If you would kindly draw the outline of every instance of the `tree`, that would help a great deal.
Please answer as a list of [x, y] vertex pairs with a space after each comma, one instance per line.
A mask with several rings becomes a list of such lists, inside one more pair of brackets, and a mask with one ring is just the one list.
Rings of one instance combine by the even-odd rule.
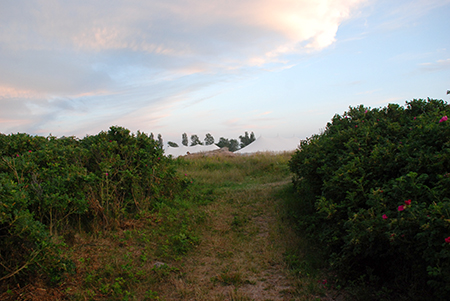
[[203, 145], [198, 136], [199, 135], [191, 135], [191, 146], [199, 145]]
[[209, 133], [207, 133], [204, 140], [205, 141], [205, 145], [210, 145], [214, 144], [214, 140], [213, 136]]
[[240, 141], [240, 147], [242, 148], [250, 144], [254, 141], [256, 140], [253, 131], [249, 137], [248, 131], [247, 133], [246, 131], [244, 136], [239, 136]]
[[169, 140], [168, 145], [171, 147], [179, 147], [177, 143], [170, 141]]
[[229, 140], [223, 137], [220, 137], [219, 141], [216, 145], [221, 148], [226, 147], [230, 146], [229, 145]]
[[239, 142], [235, 139], [230, 139], [229, 151], [233, 152], [238, 150], [239, 148]]
[[235, 139], [231, 139], [231, 140], [221, 137], [216, 145], [221, 148], [226, 147], [230, 150], [229, 151], [233, 152], [239, 149], [239, 144], [237, 140]]
[[183, 133], [182, 136], [182, 143], [184, 146], [188, 146], [188, 137], [186, 133]]
[[158, 134], [158, 144], [160, 148], [163, 148], [163, 142], [162, 135], [160, 134]]

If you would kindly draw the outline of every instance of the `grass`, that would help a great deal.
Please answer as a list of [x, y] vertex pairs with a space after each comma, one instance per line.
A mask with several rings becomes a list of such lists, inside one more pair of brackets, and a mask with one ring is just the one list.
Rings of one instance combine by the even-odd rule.
[[[185, 267], [188, 272], [175, 281], [184, 282], [183, 295], [196, 300], [276, 300], [281, 297], [287, 300], [315, 300], [326, 295], [327, 287], [322, 283], [325, 277], [321, 269], [323, 265], [318, 252], [309, 246], [308, 242], [295, 231], [295, 227], [287, 207], [294, 197], [291, 182], [291, 175], [287, 167], [287, 163], [291, 157], [291, 153], [277, 154], [262, 153], [251, 156], [221, 157], [196, 157], [178, 159], [179, 172], [194, 179], [194, 187], [202, 196], [210, 201], [204, 208], [208, 218], [201, 235], [204, 242], [196, 250], [185, 262]], [[200, 282], [202, 278], [211, 280], [207, 284]], [[168, 298], [177, 298], [177, 293], [173, 292]]]
[[[323, 271], [320, 252], [297, 231], [289, 207], [295, 201], [287, 163], [292, 154], [288, 153], [278, 154], [263, 153], [249, 156], [221, 157], [196, 156], [176, 159], [179, 174], [191, 181], [190, 193], [171, 202], [162, 202], [155, 205], [153, 210], [143, 213], [135, 219], [126, 221], [114, 231], [102, 231], [75, 235], [66, 249], [67, 256], [75, 262], [76, 273], [67, 277], [56, 289], [60, 294], [54, 299], [87, 300], [314, 300], [320, 300], [333, 293], [323, 282], [326, 277]], [[48, 294], [44, 299], [52, 300]]]

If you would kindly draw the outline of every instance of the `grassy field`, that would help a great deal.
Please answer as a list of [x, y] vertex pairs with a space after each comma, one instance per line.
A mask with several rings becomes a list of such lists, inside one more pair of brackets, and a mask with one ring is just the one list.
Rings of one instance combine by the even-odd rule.
[[338, 295], [328, 285], [322, 269], [320, 250], [312, 248], [301, 235], [291, 221], [292, 215], [287, 206], [294, 198], [289, 170], [287, 165], [292, 153], [229, 157], [223, 156], [195, 156], [177, 159], [179, 175], [192, 182], [187, 193], [173, 201], [159, 203], [151, 210], [121, 224], [114, 230], [95, 229], [94, 233], [69, 235], [63, 239], [68, 243], [65, 251], [75, 264], [73, 271], [58, 286], [49, 286], [38, 281], [23, 287], [11, 287], [0, 296], [3, 301], [9, 299], [58, 300], [62, 299], [79, 300], [330, 300]]
[[328, 298], [323, 274], [320, 272], [321, 262], [318, 250], [312, 250], [295, 230], [295, 226], [290, 221], [290, 215], [286, 208], [293, 199], [291, 176], [286, 165], [292, 154], [259, 154], [251, 156], [223, 157], [198, 157], [180, 161], [180, 171], [196, 179], [195, 188], [210, 202], [203, 207], [209, 218], [202, 228], [202, 244], [189, 256], [183, 262], [186, 273], [183, 278], [173, 279], [172, 285], [177, 289], [165, 297], [172, 300], [319, 300]]

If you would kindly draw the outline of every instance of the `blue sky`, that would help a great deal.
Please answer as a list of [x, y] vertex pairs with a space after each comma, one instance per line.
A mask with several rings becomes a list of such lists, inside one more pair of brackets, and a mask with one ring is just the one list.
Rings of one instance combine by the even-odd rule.
[[0, 7], [0, 133], [25, 132], [29, 134], [82, 137], [95, 134], [116, 124], [134, 131], [161, 133], [165, 141], [180, 142], [182, 133], [197, 134], [201, 139], [210, 132], [217, 140], [221, 137], [236, 138], [246, 131], [269, 137], [279, 136], [304, 138], [319, 132], [336, 113], [341, 114], [351, 106], [383, 107], [390, 103], [404, 104], [408, 99], [429, 97], [450, 101], [446, 92], [450, 87], [450, 0], [418, 0], [405, 1], [323, 0], [187, 0], [153, 1], [149, 0], [111, 1], [23, 1], [3, 0]]

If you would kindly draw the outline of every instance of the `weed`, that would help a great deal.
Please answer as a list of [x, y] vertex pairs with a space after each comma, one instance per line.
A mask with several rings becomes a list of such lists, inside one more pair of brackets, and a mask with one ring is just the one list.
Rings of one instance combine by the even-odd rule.
[[236, 272], [232, 271], [234, 272], [224, 272], [222, 273], [218, 276], [218, 280], [225, 285], [233, 285], [236, 287], [243, 283], [242, 275], [240, 272]]
[[145, 299], [143, 300], [158, 300], [160, 299], [157, 292], [151, 291], [153, 290], [148, 290], [145, 294]]

